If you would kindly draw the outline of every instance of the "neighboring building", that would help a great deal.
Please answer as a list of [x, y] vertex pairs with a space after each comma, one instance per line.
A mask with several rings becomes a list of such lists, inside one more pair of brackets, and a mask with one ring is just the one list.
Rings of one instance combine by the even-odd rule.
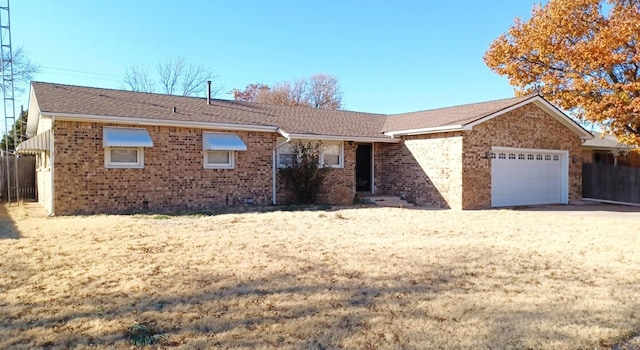
[[607, 134], [603, 134], [599, 132], [592, 132], [594, 138], [584, 141], [582, 145], [582, 159], [583, 163], [607, 164], [612, 165], [640, 166], [640, 159], [638, 156], [637, 150], [630, 146], [619, 142], [614, 135]]
[[565, 203], [581, 199], [581, 143], [593, 136], [540, 96], [534, 95], [405, 114], [389, 115], [260, 104], [212, 99], [175, 96], [32, 82], [27, 129], [31, 138], [18, 146], [18, 152], [37, 154], [39, 202], [51, 213], [59, 215], [206, 208], [228, 205], [264, 205], [285, 203], [292, 198], [276, 169], [287, 165], [292, 156], [288, 143], [300, 140], [321, 140], [323, 145], [322, 163], [334, 168], [319, 199], [323, 203], [350, 203], [357, 191], [373, 194], [402, 195], [417, 205], [461, 209], [475, 209], [520, 205]]

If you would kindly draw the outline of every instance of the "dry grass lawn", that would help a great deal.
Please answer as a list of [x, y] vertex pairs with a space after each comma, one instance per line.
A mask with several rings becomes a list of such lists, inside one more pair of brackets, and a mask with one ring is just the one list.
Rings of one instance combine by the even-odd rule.
[[132, 348], [126, 331], [137, 322], [166, 335], [155, 347], [194, 349], [216, 348], [261, 349], [597, 349], [611, 347], [639, 335], [640, 319], [640, 213], [617, 213], [562, 211], [468, 211], [356, 208], [340, 210], [180, 216], [133, 215], [129, 216], [46, 217], [32, 206], [4, 207], [0, 222], [0, 349]]

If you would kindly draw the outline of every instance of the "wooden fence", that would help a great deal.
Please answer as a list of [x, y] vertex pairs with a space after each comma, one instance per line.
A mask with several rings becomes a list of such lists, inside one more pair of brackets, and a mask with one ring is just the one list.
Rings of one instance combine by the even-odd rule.
[[[35, 169], [35, 157], [29, 156], [25, 157], [18, 157], [17, 161], [18, 171], [18, 179], [17, 188], [20, 200], [34, 201], [37, 200], [36, 172]], [[8, 193], [7, 170], [7, 166], [9, 166], [10, 183], [11, 191], [11, 202], [16, 201], [17, 195], [15, 177], [15, 171], [14, 171], [16, 163], [13, 156], [4, 156], [0, 158], [0, 187], [1, 199], [6, 202]]]
[[623, 166], [618, 166], [602, 164], [583, 163], [582, 186], [582, 194], [583, 198], [588, 198], [640, 204], [640, 168], [635, 168]]

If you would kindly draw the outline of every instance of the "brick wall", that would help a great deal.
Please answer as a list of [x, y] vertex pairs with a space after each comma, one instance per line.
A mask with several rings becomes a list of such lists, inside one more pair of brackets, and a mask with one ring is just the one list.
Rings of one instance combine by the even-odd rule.
[[[581, 177], [582, 173], [581, 150], [581, 140], [578, 136], [554, 118], [533, 104], [529, 104], [478, 125], [471, 131], [465, 133], [463, 148], [463, 177], [462, 209], [476, 209], [489, 208], [491, 204], [491, 176], [490, 159], [483, 158], [486, 152], [490, 151], [492, 146], [543, 149], [560, 149], [569, 151], [569, 201], [575, 201], [581, 199]], [[575, 156], [577, 162], [572, 162]]]
[[426, 206], [448, 208], [461, 208], [462, 180], [462, 133], [441, 133], [426, 135], [408, 136], [403, 138], [403, 142], [396, 144], [377, 144], [376, 163], [379, 173], [376, 187], [379, 193], [398, 195], [404, 193], [409, 201], [421, 206]]
[[202, 129], [150, 126], [146, 127], [154, 143], [153, 147], [144, 149], [144, 169], [106, 169], [104, 165], [103, 127], [114, 124], [56, 121], [54, 126], [55, 144], [55, 214], [59, 215], [124, 212], [207, 208], [224, 205], [242, 205], [245, 199], [252, 198], [257, 206], [271, 204], [272, 150], [276, 143], [277, 134], [273, 133], [248, 132], [240, 131], [236, 132], [247, 145], [248, 151], [236, 153], [236, 169], [203, 169]]
[[[344, 141], [344, 168], [333, 168], [328, 174], [324, 184], [320, 191], [316, 202], [320, 204], [347, 205], [352, 204], [355, 194], [355, 153], [356, 147], [355, 143]], [[295, 202], [295, 196], [291, 185], [278, 173], [277, 199], [279, 204], [290, 204]]]

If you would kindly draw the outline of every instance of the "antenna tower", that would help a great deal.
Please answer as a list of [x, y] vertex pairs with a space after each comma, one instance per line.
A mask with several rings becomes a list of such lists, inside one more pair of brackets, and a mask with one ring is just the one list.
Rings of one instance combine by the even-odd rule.
[[[13, 61], [11, 38], [9, 0], [2, 0], [0, 3], [0, 67], [2, 70], [2, 83], [3, 101], [5, 120], [5, 149], [3, 154], [6, 164], [7, 198], [8, 203], [12, 203], [12, 191], [15, 191], [15, 201], [19, 203], [18, 178], [17, 154], [9, 151], [10, 128], [15, 125], [16, 120], [15, 111]], [[16, 126], [13, 131], [14, 150], [19, 141]], [[13, 176], [11, 175], [10, 158], [13, 158]]]

